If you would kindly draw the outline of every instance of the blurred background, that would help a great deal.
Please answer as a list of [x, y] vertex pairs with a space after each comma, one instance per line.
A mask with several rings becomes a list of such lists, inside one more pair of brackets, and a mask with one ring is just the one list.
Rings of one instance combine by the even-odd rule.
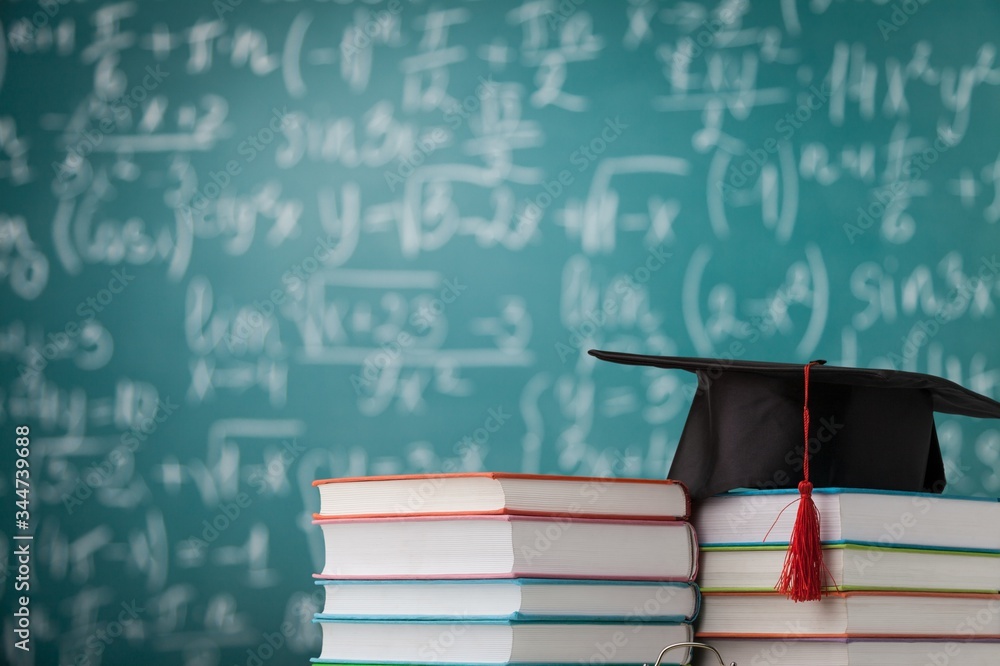
[[[320, 602], [309, 575], [321, 566], [322, 538], [309, 519], [319, 502], [312, 480], [334, 476], [470, 470], [665, 477], [696, 384], [688, 374], [596, 364], [586, 349], [883, 367], [934, 373], [998, 399], [1000, 254], [999, 9], [993, 2], [852, 1], [710, 2], [535, 0], [526, 2], [148, 1], [21, 0], [0, 4], [0, 420], [4, 661], [31, 664], [287, 664], [318, 655], [319, 635], [309, 620]], [[1000, 432], [996, 423], [938, 416], [951, 493], [1000, 496]], [[30, 586], [31, 653], [15, 648], [17, 581]], [[20, 577], [15, 551], [31, 533], [30, 574]], [[16, 486], [15, 459], [28, 448], [30, 487]], [[16, 427], [26, 426], [30, 445], [15, 447]]]

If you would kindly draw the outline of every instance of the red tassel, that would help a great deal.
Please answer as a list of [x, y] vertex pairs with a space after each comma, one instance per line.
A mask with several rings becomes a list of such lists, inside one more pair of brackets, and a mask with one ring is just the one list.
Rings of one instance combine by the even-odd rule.
[[781, 575], [775, 589], [795, 602], [804, 601], [812, 601], [821, 599], [824, 564], [820, 538], [820, 519], [818, 510], [812, 498], [813, 485], [809, 480], [809, 445], [810, 417], [808, 403], [810, 367], [816, 362], [812, 362], [804, 367], [804, 399], [803, 418], [804, 436], [803, 471], [804, 480], [798, 484], [800, 496], [798, 509]]
[[820, 537], [819, 513], [812, 498], [812, 484], [807, 481], [799, 482], [800, 499], [796, 518], [791, 534], [782, 572], [775, 589], [795, 602], [820, 600], [821, 596], [824, 565]]

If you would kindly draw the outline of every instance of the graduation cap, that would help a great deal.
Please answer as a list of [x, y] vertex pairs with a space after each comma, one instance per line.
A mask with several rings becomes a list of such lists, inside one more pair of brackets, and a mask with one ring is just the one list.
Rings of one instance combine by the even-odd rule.
[[[617, 363], [691, 371], [698, 376], [698, 386], [668, 476], [685, 484], [695, 500], [737, 488], [799, 488], [803, 499], [796, 524], [813, 521], [812, 487], [836, 487], [941, 493], [946, 485], [945, 472], [932, 413], [937, 412], [1000, 419], [1000, 403], [942, 378], [914, 372], [829, 366], [820, 361], [801, 364], [642, 355], [592, 350], [588, 353], [600, 359]], [[819, 598], [818, 579], [813, 593], [812, 582], [803, 598]], [[818, 523], [814, 542], [802, 547], [809, 551], [819, 548]], [[793, 533], [790, 557], [795, 549], [796, 529]]]

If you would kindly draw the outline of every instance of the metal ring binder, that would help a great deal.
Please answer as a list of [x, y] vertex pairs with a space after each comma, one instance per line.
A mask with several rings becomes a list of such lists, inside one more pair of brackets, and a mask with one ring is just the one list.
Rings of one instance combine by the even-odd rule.
[[[725, 662], [717, 649], [705, 643], [693, 642], [680, 642], [665, 647], [659, 654], [653, 666], [660, 666], [662, 658], [669, 650], [680, 647], [702, 648], [712, 651], [717, 657], [721, 666], [726, 666]], [[737, 666], [736, 662], [731, 662], [729, 666]], [[649, 666], [647, 663], [642, 666]]]

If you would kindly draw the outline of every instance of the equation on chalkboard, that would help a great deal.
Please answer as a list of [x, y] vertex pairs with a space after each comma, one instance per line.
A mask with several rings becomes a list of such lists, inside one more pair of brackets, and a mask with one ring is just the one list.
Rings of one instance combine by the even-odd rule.
[[[1000, 7], [983, 0], [956, 5], [918, 0], [813, 0], [686, 2], [323, 0], [12, 0], [0, 6], [0, 414], [4, 441], [0, 496], [12, 515], [21, 490], [14, 468], [30, 470], [30, 530], [4, 518], [4, 661], [44, 664], [295, 664], [318, 654], [319, 633], [310, 621], [321, 602], [309, 575], [323, 566], [323, 541], [310, 516], [320, 505], [311, 481], [332, 476], [481, 470], [664, 478], [691, 399], [694, 379], [674, 373], [600, 366], [584, 352], [592, 349], [897, 368], [941, 375], [993, 398], [1000, 397], [1000, 139], [994, 127], [1000, 100]], [[1000, 429], [993, 423], [938, 416], [951, 493], [1000, 496]], [[16, 648], [20, 586], [30, 587], [31, 653]], [[30, 575], [19, 580], [18, 534], [33, 533]], [[30, 445], [13, 446], [17, 427], [30, 429]]]

